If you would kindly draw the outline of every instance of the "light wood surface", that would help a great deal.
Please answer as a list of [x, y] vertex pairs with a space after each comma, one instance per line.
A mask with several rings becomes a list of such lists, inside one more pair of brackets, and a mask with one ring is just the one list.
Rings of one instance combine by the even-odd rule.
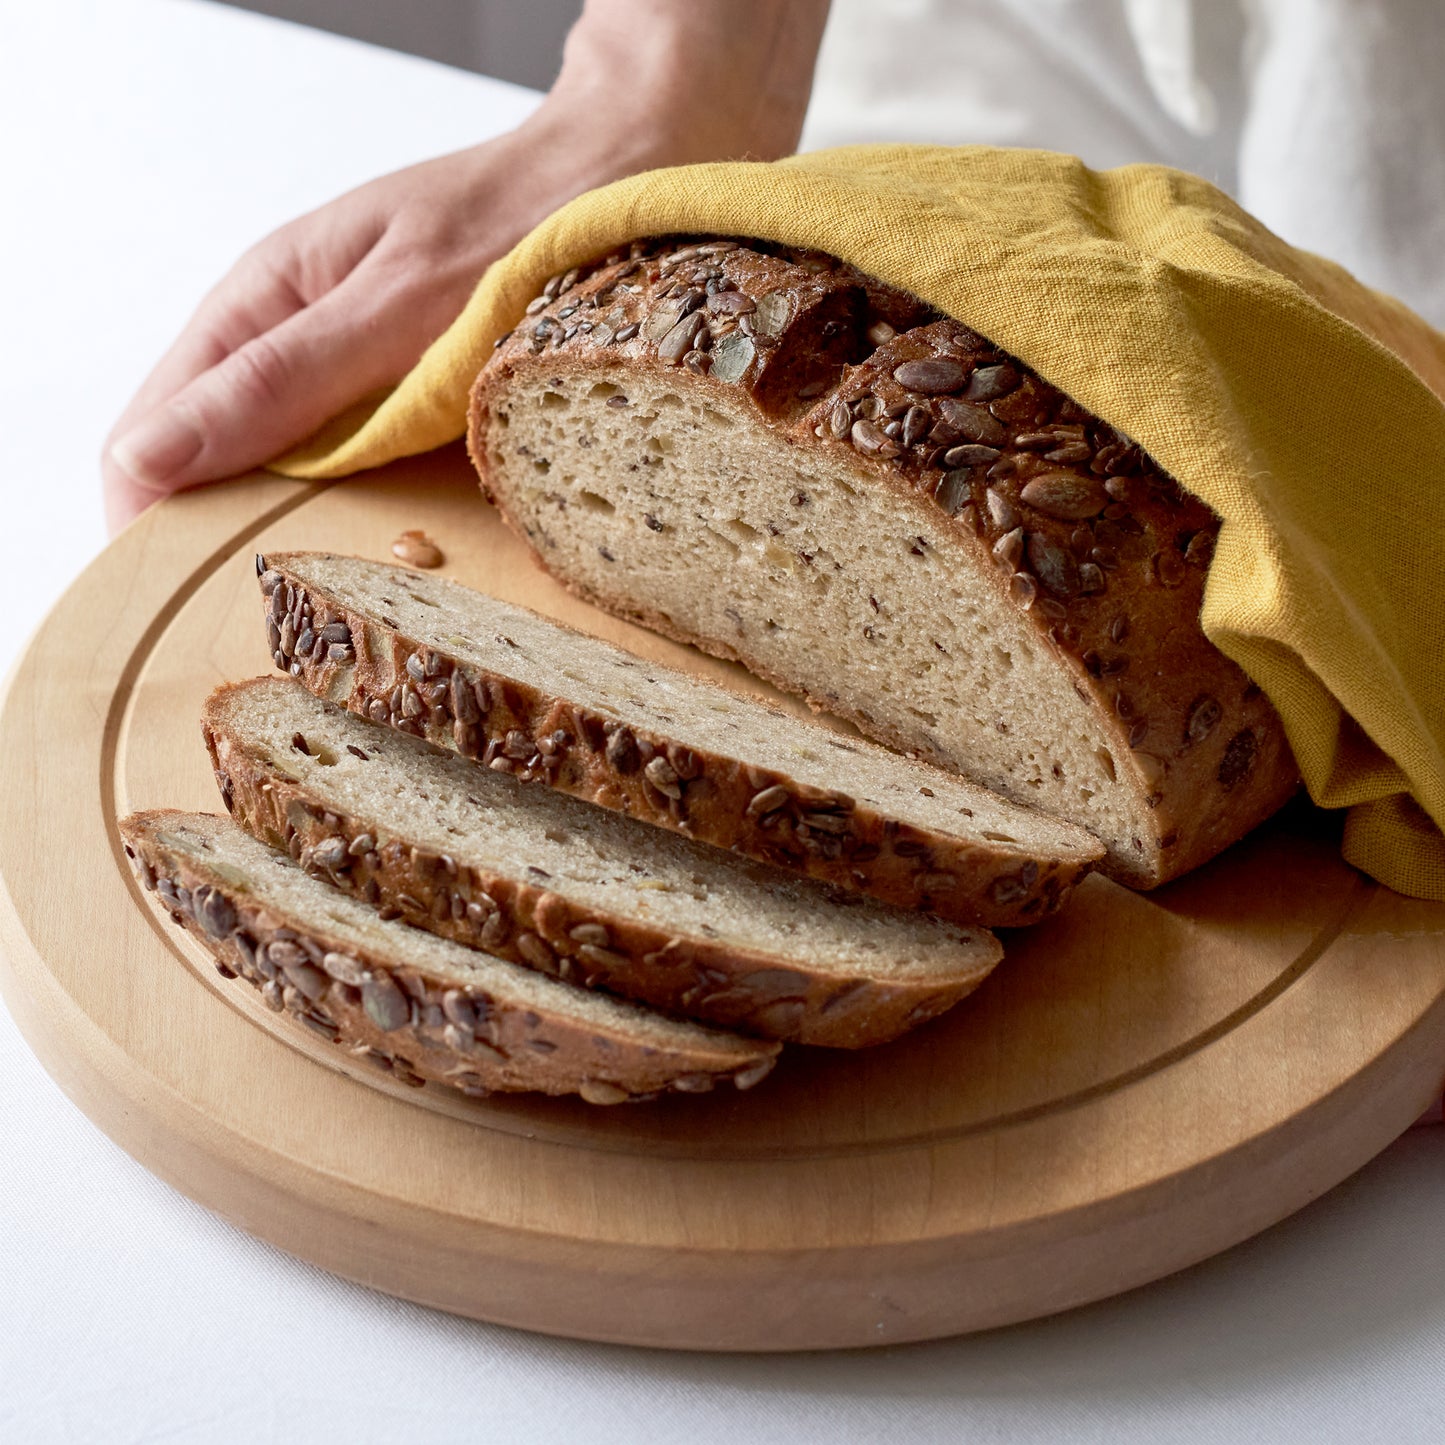
[[927, 1338], [1030, 1318], [1123, 1290], [1207, 1257], [1280, 1219], [1359, 1167], [1413, 1120], [1445, 1075], [1445, 910], [1384, 891], [1338, 862], [1332, 821], [1302, 804], [1207, 868], [1149, 897], [1092, 878], [1059, 919], [1006, 937], [1007, 960], [971, 1001], [903, 1042], [855, 1056], [795, 1051], [758, 1090], [614, 1109], [523, 1097], [475, 1101], [391, 1083], [262, 1008], [241, 980], [228, 982], [139, 895], [119, 853], [115, 818], [142, 805], [219, 808], [195, 717], [214, 683], [267, 670], [252, 554], [268, 548], [329, 547], [383, 558], [400, 530], [423, 526], [447, 552], [445, 572], [623, 643], [761, 692], [740, 673], [584, 608], [541, 575], [480, 500], [459, 451], [327, 487], [260, 478], [177, 497], [130, 528], [69, 590], [16, 667], [0, 718], [0, 985], [39, 1058], [86, 1113], [150, 1169], [242, 1227], [350, 1279], [463, 1314], [560, 1334], [665, 1346], [738, 1350], [837, 1347]]

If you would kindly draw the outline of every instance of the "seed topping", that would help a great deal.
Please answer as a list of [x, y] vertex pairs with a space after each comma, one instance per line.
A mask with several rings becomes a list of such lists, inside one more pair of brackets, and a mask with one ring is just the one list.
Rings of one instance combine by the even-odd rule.
[[893, 371], [893, 379], [907, 390], [930, 395], [944, 394], [958, 390], [967, 378], [967, 370], [961, 362], [949, 357], [931, 357], [904, 362]]
[[445, 560], [444, 554], [438, 545], [428, 537], [424, 531], [419, 529], [411, 529], [402, 532], [391, 544], [391, 553], [408, 566], [424, 569], [434, 569], [441, 566]]
[[644, 776], [650, 784], [665, 796], [675, 800], [682, 799], [682, 784], [677, 770], [663, 756], [655, 756], [643, 768]]
[[1008, 439], [1007, 429], [999, 420], [981, 407], [946, 397], [938, 402], [944, 435], [939, 435], [939, 428], [935, 428], [934, 439], [941, 444], [965, 440], [993, 447], [1001, 447]]
[[963, 396], [964, 402], [984, 404], [1006, 395], [1017, 387], [1020, 377], [1013, 367], [1006, 364], [976, 367], [969, 380], [969, 384]]
[[1222, 706], [1214, 697], [1205, 695], [1196, 699], [1190, 707], [1185, 732], [1187, 741], [1191, 743], [1199, 743], [1204, 741], [1221, 719], [1223, 712]]
[[400, 1028], [410, 1021], [410, 1002], [392, 977], [384, 973], [376, 973], [365, 979], [361, 986], [363, 1008], [367, 1015], [378, 1028], [389, 1032]]
[[1059, 520], [1083, 520], [1099, 515], [1108, 503], [1108, 497], [1101, 482], [1096, 478], [1065, 472], [1053, 472], [1033, 477], [1021, 488], [1020, 499], [1024, 504]]

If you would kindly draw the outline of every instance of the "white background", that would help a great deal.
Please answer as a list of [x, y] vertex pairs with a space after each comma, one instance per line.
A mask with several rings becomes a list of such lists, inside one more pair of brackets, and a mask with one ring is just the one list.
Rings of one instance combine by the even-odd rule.
[[[53, 1086], [0, 1012], [0, 1442], [461, 1441], [947, 1441], [1436, 1441], [1445, 1433], [1445, 1129], [1414, 1130], [1356, 1178], [1270, 1233], [1174, 1279], [1068, 1316], [986, 1336], [844, 1356], [709, 1358], [554, 1341], [449, 1318], [335, 1280], [235, 1231], [155, 1180], [96, 1131]], [[7, 668], [48, 606], [103, 542], [95, 458], [110, 421], [200, 294], [248, 242], [278, 222], [381, 170], [480, 138], [518, 119], [533, 99], [515, 88], [190, 0], [0, 0], [0, 420], [3, 424], [6, 566], [0, 569], [0, 668]]]

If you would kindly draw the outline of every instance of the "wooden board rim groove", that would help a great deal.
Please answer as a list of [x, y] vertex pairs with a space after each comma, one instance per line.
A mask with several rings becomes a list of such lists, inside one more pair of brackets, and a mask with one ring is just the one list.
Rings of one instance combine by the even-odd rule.
[[[735, 1149], [714, 1145], [685, 1146], [674, 1140], [660, 1146], [654, 1141], [632, 1143], [603, 1139], [585, 1146], [597, 1152], [665, 1159], [736, 1163], [800, 1164], [930, 1149], [962, 1139], [1018, 1127], [1052, 1116], [1063, 1114], [1123, 1090], [1184, 1061], [1222, 1039], [1267, 1008], [1303, 978], [1380, 886], [1360, 875], [1343, 894], [1337, 912], [1282, 971], [1237, 1008], [1171, 1048], [1112, 1077], [1047, 1102], [926, 1133], [832, 1145], [781, 1149]], [[209, 961], [191, 939], [175, 930], [166, 930], [163, 912], [148, 902], [122, 855], [112, 798], [108, 818], [118, 870], [137, 907], [143, 911], [160, 943], [182, 964], [208, 984]], [[480, 1129], [562, 1147], [576, 1147], [576, 1139], [567, 1135], [549, 1136], [535, 1124], [511, 1126], [506, 1119], [479, 1113], [471, 1121]], [[306, 1036], [278, 1019], [274, 1037], [295, 1047], [306, 1041]], [[215, 990], [216, 996], [235, 1008], [235, 991]]]
[[[803, 1162], [924, 1149], [958, 1139], [1017, 1126], [1056, 1113], [1064, 1113], [1134, 1084], [1201, 1051], [1268, 1006], [1303, 976], [1338, 936], [1350, 918], [1380, 886], [1356, 873], [1337, 913], [1278, 975], [1241, 1005], [1191, 1037], [1113, 1077], [1040, 1104], [925, 1134], [790, 1151], [744, 1150], [733, 1152], [713, 1146], [659, 1148], [655, 1142], [623, 1146], [609, 1139], [590, 1146], [604, 1152], [732, 1162]], [[302, 483], [303, 490], [257, 517], [254, 523], [235, 532], [181, 580], [133, 648], [120, 674], [107, 715], [102, 739], [101, 796], [112, 853], [124, 884], [146, 916], [159, 940], [184, 966], [205, 973], [195, 954], [180, 945], [180, 936], [165, 929], [159, 911], [149, 905], [124, 857], [115, 792], [117, 740], [134, 684], [152, 650], [162, 639], [172, 617], [207, 579], [268, 527], [337, 483], [333, 482]], [[534, 1139], [533, 1126], [510, 1128], [500, 1119], [479, 1113], [474, 1121], [479, 1128]], [[303, 1039], [297, 1030], [287, 1029], [275, 1035], [296, 1047]], [[234, 1007], [231, 991], [217, 991], [217, 995]], [[568, 1138], [551, 1142], [572, 1144]]]
[[[510, 1219], [491, 1202], [453, 1201], [413, 1180], [381, 1194], [370, 1175], [305, 1152], [280, 1153], [276, 1136], [234, 1133], [233, 1110], [211, 1119], [202, 1106], [216, 1091], [174, 1091], [149, 1054], [132, 1055], [54, 971], [24, 919], [4, 867], [0, 867], [0, 978], [20, 1026], [64, 1089], [123, 1146], [177, 1187], [284, 1249], [362, 1283], [443, 1309], [545, 1332], [679, 1348], [760, 1349], [828, 1348], [936, 1337], [1070, 1307], [1183, 1267], [1270, 1224], [1353, 1171], [1407, 1124], [1438, 1082], [1445, 1051], [1445, 980], [1433, 913], [1420, 955], [1432, 994], [1394, 1008], [1373, 1034], [1389, 1045], [1349, 1075], [1330, 1057], [1329, 1088], [1288, 1080], [1294, 1112], [1265, 1112], [1228, 1146], [1164, 1173], [1161, 1159], [1091, 1198], [1066, 1193], [982, 1228], [966, 1227], [966, 1202], [949, 1194], [919, 1223], [849, 1214], [798, 1243], [783, 1229], [750, 1225], [737, 1243], [651, 1227], [621, 1233], [600, 1221], [578, 1232], [578, 1205], [562, 1199], [557, 1217]], [[676, 1150], [593, 1138], [578, 1163], [611, 1178], [675, 1179], [680, 1209], [693, 1180], [724, 1179], [738, 1211], [783, 1177], [811, 1195], [841, 1179], [866, 1189], [939, 1173], [1007, 1134], [1026, 1142], [1059, 1138], [1059, 1114], [1106, 1115], [1140, 1091], [1146, 1109], [1170, 1074], [1182, 1075], [1165, 1093], [1197, 1085], [1201, 1058], [1236, 1031], [1263, 1038], [1275, 1004], [1294, 1021], [1325, 987], [1339, 996], [1338, 938], [1384, 937], [1375, 906], [1393, 909], [1392, 896], [1352, 875], [1353, 883], [1312, 915], [1317, 924], [1284, 959], [1269, 953], [1271, 977], [1215, 1023], [1125, 1071], [1039, 1105], [925, 1134], [785, 1151]], [[262, 478], [206, 496], [180, 497], [144, 519], [95, 564], [89, 606], [118, 578], [155, 610], [144, 619], [120, 606], [132, 639], [97, 718], [99, 738], [88, 776], [100, 785], [107, 853], [132, 912], [138, 897], [114, 834], [125, 720], [148, 657], [176, 614], [253, 536], [330, 492], [333, 484], [300, 485]], [[566, 1158], [578, 1140], [501, 1127], [496, 1118], [469, 1120], [468, 1131], [504, 1160]], [[425, 460], [360, 485], [359, 497], [451, 506]], [[11, 675], [36, 684], [26, 664], [56, 646], [55, 628], [80, 609], [85, 574], [67, 593]], [[0, 741], [40, 727], [10, 695], [0, 710]], [[40, 803], [1, 779], [0, 820]], [[147, 559], [157, 547], [164, 577], [123, 574], [120, 557]], [[227, 996], [187, 958], [183, 976], [210, 998]], [[166, 941], [172, 973], [177, 944], [147, 905], [143, 930]], [[902, 1302], [897, 1314], [872, 1320], [869, 1300], [882, 1293]], [[378, 1095], [363, 1108], [366, 1118], [392, 1118], [394, 1101]], [[204, 559], [176, 586], [176, 560], [199, 551]], [[355, 1102], [344, 1081], [316, 1087], [334, 1101]], [[599, 1301], [586, 1292], [604, 1278], [625, 1297]], [[893, 1161], [882, 1173], [868, 1168], [883, 1154]]]

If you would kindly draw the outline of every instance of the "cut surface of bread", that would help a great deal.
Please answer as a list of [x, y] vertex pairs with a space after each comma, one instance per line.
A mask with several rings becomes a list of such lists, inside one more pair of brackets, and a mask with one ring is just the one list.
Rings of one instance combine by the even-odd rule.
[[992, 934], [832, 890], [486, 768], [326, 703], [291, 680], [271, 678], [221, 687], [206, 703], [202, 723], [226, 805], [247, 828], [347, 890], [397, 912], [407, 921], [571, 981], [640, 999], [660, 1009], [770, 1037], [845, 1047], [882, 1042], [939, 1013], [974, 988], [1001, 956]]
[[725, 848], [909, 908], [922, 907], [955, 921], [1012, 927], [1052, 913], [1104, 850], [1085, 830], [1021, 807], [965, 779], [657, 664], [440, 577], [364, 559], [298, 552], [258, 560], [274, 659], [318, 694], [366, 716], [511, 773]]
[[703, 1093], [722, 1081], [749, 1088], [771, 1069], [778, 1046], [663, 1017], [633, 1004], [583, 990], [378, 916], [375, 910], [311, 876], [225, 819], [167, 809], [134, 814], [120, 824], [127, 852], [144, 887], [215, 956], [220, 969], [257, 987], [272, 1010], [289, 1013], [317, 1033], [411, 1083], [437, 1082], [476, 1096], [492, 1090], [579, 1094], [592, 1103], [614, 1103], [664, 1090]]
[[585, 599], [746, 666], [882, 739], [1095, 833], [1109, 848], [1105, 871], [1136, 886], [1150, 886], [1202, 862], [1277, 808], [1299, 784], [1279, 720], [1258, 688], [1202, 636], [1197, 617], [1218, 520], [1126, 438], [975, 333], [831, 260], [752, 243], [660, 243], [600, 266], [545, 295], [483, 369], [474, 388], [469, 445], [488, 492], [549, 571]]

